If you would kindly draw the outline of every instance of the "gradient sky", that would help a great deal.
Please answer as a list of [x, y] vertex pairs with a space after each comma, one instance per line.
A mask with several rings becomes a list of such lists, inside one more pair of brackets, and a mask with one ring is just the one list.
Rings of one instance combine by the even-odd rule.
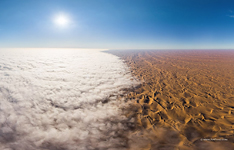
[[[177, 49], [181, 48], [186, 49], [223, 49], [234, 49], [234, 0], [0, 0], [0, 47], [64, 47], [87, 48], [130, 49], [144, 49]], [[69, 16], [71, 23], [65, 28], [59, 28], [53, 21], [55, 16], [62, 13]]]

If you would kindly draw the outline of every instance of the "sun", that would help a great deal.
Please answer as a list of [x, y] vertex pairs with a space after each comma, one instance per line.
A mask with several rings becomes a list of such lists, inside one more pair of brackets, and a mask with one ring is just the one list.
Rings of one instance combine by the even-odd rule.
[[64, 27], [68, 26], [68, 25], [70, 22], [69, 17], [63, 14], [58, 14], [60, 15], [55, 16], [54, 21], [55, 24], [60, 27]]

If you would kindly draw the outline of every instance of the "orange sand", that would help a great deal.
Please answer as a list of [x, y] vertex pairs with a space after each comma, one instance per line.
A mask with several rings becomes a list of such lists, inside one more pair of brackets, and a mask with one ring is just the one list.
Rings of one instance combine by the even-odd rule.
[[136, 123], [141, 130], [136, 131], [131, 135], [132, 145], [140, 140], [143, 143], [135, 149], [149, 149], [153, 150], [160, 149], [177, 149], [222, 150], [234, 150], [234, 59], [234, 51], [218, 51], [198, 50], [196, 51], [109, 51], [125, 60], [127, 64], [132, 70], [132, 74], [142, 81], [141, 85], [133, 91], [128, 94], [128, 98], [135, 100], [135, 109], [130, 111], [130, 115], [135, 115], [137, 119]]

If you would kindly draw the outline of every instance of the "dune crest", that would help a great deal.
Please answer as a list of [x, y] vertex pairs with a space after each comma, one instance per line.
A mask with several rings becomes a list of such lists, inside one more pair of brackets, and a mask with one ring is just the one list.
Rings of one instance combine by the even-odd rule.
[[132, 74], [142, 81], [142, 85], [128, 94], [128, 99], [135, 99], [137, 124], [143, 130], [134, 133], [135, 139], [140, 138], [147, 139], [142, 144], [142, 149], [190, 149], [209, 150], [234, 149], [234, 60], [234, 51], [207, 51], [111, 51], [109, 52], [123, 58], [132, 71]]

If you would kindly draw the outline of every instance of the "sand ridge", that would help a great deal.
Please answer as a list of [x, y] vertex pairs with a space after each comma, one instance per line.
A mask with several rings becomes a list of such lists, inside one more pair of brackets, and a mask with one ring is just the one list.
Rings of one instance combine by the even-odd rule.
[[[234, 71], [234, 51], [229, 51], [207, 50], [203, 51], [199, 50], [189, 51], [146, 51], [108, 51], [122, 58], [132, 70], [132, 74], [142, 81], [142, 84], [128, 94], [128, 98], [134, 100], [136, 109], [131, 113], [135, 113], [138, 127], [142, 128], [140, 138], [145, 137], [146, 141], [139, 149], [217, 149], [234, 149]], [[136, 130], [133, 136], [139, 137]]]

